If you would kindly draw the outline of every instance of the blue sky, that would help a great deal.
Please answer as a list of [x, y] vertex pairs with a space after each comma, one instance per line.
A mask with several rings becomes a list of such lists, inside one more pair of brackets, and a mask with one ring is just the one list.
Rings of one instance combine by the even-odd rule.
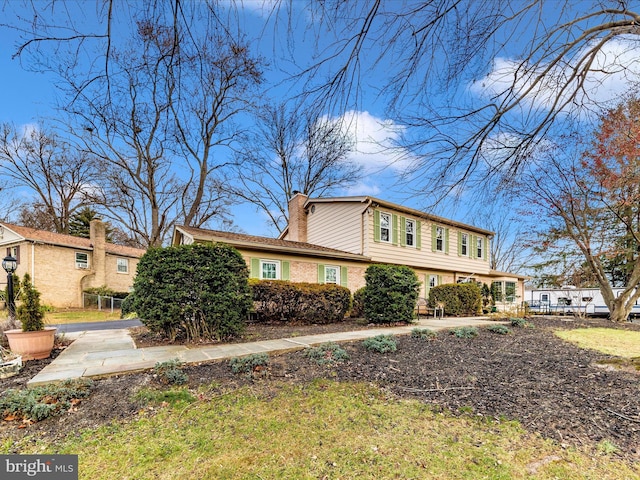
[[[371, 195], [417, 208], [423, 208], [431, 203], [428, 196], [414, 196], [405, 185], [397, 183], [397, 175], [405, 164], [398, 160], [397, 154], [384, 149], [401, 133], [402, 128], [385, 116], [385, 99], [378, 96], [378, 86], [384, 84], [384, 65], [367, 72], [361, 85], [362, 99], [357, 110], [342, 112], [356, 133], [357, 145], [351, 159], [362, 164], [367, 175], [357, 186], [339, 193], [346, 195]], [[315, 26], [300, 2], [293, 2], [293, 37], [288, 39], [283, 36], [274, 39], [273, 17], [269, 17], [269, 2], [255, 1], [243, 1], [244, 9], [241, 15], [242, 26], [249, 37], [254, 36], [252, 43], [272, 65], [266, 73], [267, 83], [272, 86], [267, 93], [274, 98], [289, 96], [299, 85], [283, 82], [287, 76], [310, 61], [317, 45]], [[20, 126], [36, 123], [39, 119], [46, 120], [56, 116], [54, 108], [57, 93], [50, 75], [28, 71], [20, 63], [19, 59], [11, 59], [20, 38], [16, 32], [6, 28], [0, 29], [0, 122], [10, 122]], [[469, 98], [482, 99], [498, 92], [515, 67], [514, 61], [527, 39], [523, 36], [486, 67], [487, 77], [481, 82], [461, 86]], [[263, 217], [251, 205], [233, 207], [234, 222], [241, 230], [252, 234], [271, 235], [275, 233]], [[604, 80], [595, 74], [590, 85], [592, 95], [597, 98], [608, 99], [615, 98], [628, 89], [626, 79], [610, 74]], [[472, 213], [473, 205], [463, 203], [444, 203], [435, 213], [475, 224]], [[619, 61], [634, 65], [640, 57], [640, 51], [623, 43], [612, 45], [609, 55]], [[11, 24], [13, 15], [20, 12], [20, 3], [8, 2], [0, 10], [7, 23]], [[544, 108], [545, 97], [544, 86], [531, 96], [530, 106]], [[293, 53], [297, 66], [284, 59], [288, 53]], [[332, 39], [329, 33], [319, 38], [329, 44]]]

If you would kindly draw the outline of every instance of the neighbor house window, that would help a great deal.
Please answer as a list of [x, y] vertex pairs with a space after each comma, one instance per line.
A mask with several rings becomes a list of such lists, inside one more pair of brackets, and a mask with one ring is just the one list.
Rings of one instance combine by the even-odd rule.
[[117, 258], [117, 272], [120, 273], [128, 273], [129, 269], [129, 260], [125, 258]]
[[271, 260], [260, 260], [260, 279], [267, 280], [276, 280], [280, 279], [280, 262]]
[[385, 242], [391, 242], [391, 214], [385, 213], [380, 213], [380, 241]]
[[86, 269], [89, 267], [88, 262], [88, 255], [89, 254], [85, 253], [76, 252], [75, 254], [75, 258], [76, 268]]
[[541, 303], [545, 304], [549, 304], [549, 294], [542, 294], [541, 297]]
[[437, 226], [436, 229], [436, 251], [444, 252], [444, 235], [445, 231], [443, 227]]
[[476, 245], [477, 253], [476, 257], [480, 259], [484, 259], [484, 253], [483, 249], [484, 247], [484, 243], [483, 238], [477, 238], [476, 241]]
[[460, 247], [460, 254], [463, 256], [468, 256], [469, 248], [469, 235], [465, 233], [462, 233], [460, 237], [461, 244]]
[[406, 234], [405, 243], [408, 246], [415, 246], [415, 225], [416, 225], [414, 220], [406, 219], [405, 222], [405, 230]]
[[338, 283], [339, 275], [339, 267], [335, 266], [325, 266], [324, 270], [325, 272], [325, 280], [324, 278], [325, 283], [330, 284], [336, 284]]

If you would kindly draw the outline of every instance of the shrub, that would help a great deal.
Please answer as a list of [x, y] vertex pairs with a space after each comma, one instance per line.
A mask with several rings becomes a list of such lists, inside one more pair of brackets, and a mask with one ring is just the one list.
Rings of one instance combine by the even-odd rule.
[[362, 287], [354, 292], [352, 301], [352, 305], [350, 313], [350, 317], [355, 318], [359, 318], [364, 316], [365, 292], [365, 287]]
[[504, 335], [508, 334], [511, 332], [510, 331], [505, 325], [497, 324], [496, 325], [492, 325], [487, 328], [487, 330], [493, 333]]
[[434, 287], [430, 289], [428, 303], [430, 307], [434, 308], [441, 304], [444, 308], [444, 315], [453, 316], [472, 315], [476, 315], [482, 312], [482, 298], [480, 289], [476, 283], [460, 283], [458, 284], [445, 284]]
[[151, 248], [143, 256], [138, 264], [134, 287], [133, 300], [127, 308], [137, 313], [151, 332], [158, 333], [172, 340], [181, 337], [187, 339], [210, 338], [218, 340], [235, 336], [243, 331], [251, 306], [251, 294], [248, 283], [248, 271], [245, 261], [237, 250], [224, 244], [205, 245], [195, 244], [164, 248]]
[[176, 359], [156, 363], [154, 370], [161, 382], [167, 384], [181, 385], [187, 383], [188, 379], [188, 375], [183, 372], [181, 368], [183, 364], [180, 360]]
[[305, 356], [320, 365], [330, 365], [343, 362], [349, 359], [349, 355], [344, 349], [334, 342], [329, 342], [316, 347], [309, 348], [305, 350]]
[[129, 295], [122, 300], [121, 307], [121, 318], [125, 318], [133, 315], [136, 313], [133, 308], [134, 300], [133, 292], [129, 294]]
[[391, 335], [383, 335], [385, 334], [363, 340], [363, 344], [367, 350], [374, 351], [380, 353], [395, 352], [397, 349], [397, 344], [395, 338]]
[[475, 327], [458, 327], [450, 331], [451, 334], [458, 338], [467, 338], [467, 339], [476, 337], [478, 334], [478, 329]]
[[18, 307], [16, 313], [16, 317], [22, 324], [22, 331], [36, 331], [44, 329], [44, 312], [40, 304], [40, 294], [31, 282], [30, 274], [25, 274], [22, 283], [22, 302]]
[[530, 322], [527, 321], [523, 318], [519, 318], [513, 317], [509, 319], [512, 327], [516, 327], [520, 328], [529, 327], [531, 326]]
[[414, 338], [429, 340], [435, 339], [437, 336], [436, 332], [433, 331], [427, 328], [414, 328], [411, 333], [411, 336]]
[[415, 273], [411, 268], [401, 265], [379, 265], [375, 264], [368, 267], [365, 274], [366, 285], [364, 293], [364, 313], [367, 320], [372, 323], [412, 322], [418, 296], [419, 282]]
[[324, 324], [343, 321], [350, 307], [351, 297], [350, 291], [345, 287], [333, 284], [294, 283], [288, 281], [266, 280], [254, 280], [250, 282], [257, 320], [263, 322], [276, 321]]
[[69, 380], [59, 384], [45, 385], [23, 390], [9, 389], [0, 395], [0, 414], [3, 418], [12, 417], [18, 420], [27, 420], [40, 421], [46, 418], [57, 415], [69, 410], [76, 401], [89, 396], [93, 385], [91, 380], [84, 379], [80, 380]]
[[269, 356], [265, 353], [259, 353], [241, 357], [232, 358], [229, 363], [231, 368], [234, 373], [246, 373], [251, 374], [258, 369], [264, 367], [268, 364]]
[[88, 288], [83, 290], [83, 293], [94, 295], [98, 295], [102, 296], [118, 298], [122, 299], [126, 298], [129, 294], [128, 292], [122, 292], [116, 291], [106, 286], [102, 286], [98, 287], [94, 287]]

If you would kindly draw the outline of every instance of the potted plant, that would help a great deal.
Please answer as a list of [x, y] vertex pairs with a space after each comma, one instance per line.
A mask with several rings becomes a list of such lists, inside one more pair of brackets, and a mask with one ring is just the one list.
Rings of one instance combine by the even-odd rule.
[[21, 355], [23, 360], [45, 359], [49, 357], [53, 348], [56, 329], [53, 327], [44, 327], [44, 313], [40, 304], [40, 294], [32, 284], [29, 274], [25, 274], [22, 284], [22, 301], [16, 312], [16, 316], [22, 325], [22, 329], [14, 329], [5, 331], [11, 351], [16, 354]]

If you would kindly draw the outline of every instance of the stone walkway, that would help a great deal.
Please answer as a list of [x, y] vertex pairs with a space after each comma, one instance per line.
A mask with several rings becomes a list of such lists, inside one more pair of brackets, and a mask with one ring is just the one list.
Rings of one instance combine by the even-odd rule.
[[415, 328], [428, 328], [435, 331], [445, 330], [462, 326], [479, 326], [496, 323], [484, 317], [462, 318], [424, 319], [409, 326], [376, 328], [362, 330], [313, 335], [245, 343], [214, 345], [194, 347], [178, 345], [138, 348], [137, 349], [127, 329], [91, 331], [82, 332], [77, 335], [76, 340], [38, 374], [27, 383], [28, 387], [82, 377], [98, 377], [143, 370], [153, 368], [157, 362], [161, 362], [177, 358], [186, 363], [195, 363], [215, 361], [258, 353], [279, 353], [302, 349], [329, 342], [344, 342], [360, 340], [382, 334], [401, 335], [410, 333]]

